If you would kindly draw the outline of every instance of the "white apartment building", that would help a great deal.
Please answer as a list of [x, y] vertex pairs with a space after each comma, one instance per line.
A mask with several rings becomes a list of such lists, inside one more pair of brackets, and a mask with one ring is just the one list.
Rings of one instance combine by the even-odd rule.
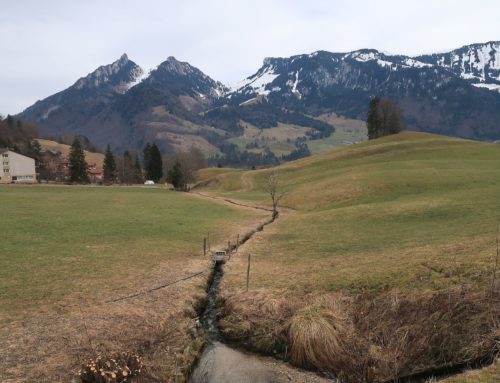
[[7, 149], [0, 149], [0, 183], [32, 183], [36, 182], [35, 160]]

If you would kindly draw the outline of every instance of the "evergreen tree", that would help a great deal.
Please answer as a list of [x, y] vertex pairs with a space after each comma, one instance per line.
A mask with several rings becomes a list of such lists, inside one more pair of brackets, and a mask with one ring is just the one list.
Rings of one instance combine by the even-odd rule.
[[143, 150], [143, 162], [146, 179], [151, 180], [151, 146], [149, 142], [148, 142]]
[[42, 149], [40, 144], [38, 140], [34, 140], [29, 143], [29, 145], [26, 154], [27, 156], [32, 158], [36, 160], [36, 165], [39, 166], [40, 161], [41, 157], [41, 153]]
[[88, 183], [90, 182], [89, 178], [87, 174], [87, 164], [85, 160], [85, 155], [80, 142], [76, 137], [71, 146], [69, 158], [70, 177], [70, 181], [74, 183]]
[[115, 159], [111, 151], [110, 145], [108, 144], [105, 155], [103, 169], [103, 179], [105, 183], [113, 183], [115, 180], [116, 166]]
[[173, 185], [176, 190], [183, 190], [187, 187], [186, 186], [182, 169], [180, 162], [177, 160], [174, 164], [172, 168], [168, 171], [167, 176], [167, 182]]
[[38, 140], [34, 140], [29, 143], [28, 149], [26, 155], [29, 157], [33, 158], [35, 161], [36, 172], [39, 174], [43, 172], [43, 168], [42, 153], [41, 155], [42, 150], [41, 146]]
[[152, 144], [149, 153], [150, 156], [149, 159], [148, 179], [153, 180], [156, 184], [160, 180], [163, 175], [163, 167], [161, 154], [156, 144]]
[[369, 108], [367, 116], [367, 124], [368, 136], [369, 140], [379, 137], [381, 124], [378, 107], [381, 100], [377, 97], [373, 97], [370, 101]]

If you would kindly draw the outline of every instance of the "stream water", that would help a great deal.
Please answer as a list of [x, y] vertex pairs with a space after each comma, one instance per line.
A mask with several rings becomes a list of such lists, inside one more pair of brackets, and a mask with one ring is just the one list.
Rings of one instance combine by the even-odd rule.
[[255, 355], [230, 348], [221, 342], [222, 338], [217, 323], [217, 310], [216, 303], [219, 287], [223, 274], [223, 263], [215, 263], [209, 285], [206, 305], [200, 317], [201, 324], [204, 328], [207, 345], [196, 367], [188, 380], [189, 383], [286, 383], [293, 382], [325, 383], [329, 381], [320, 377], [313, 373], [297, 370], [280, 361]]
[[201, 323], [205, 330], [205, 337], [207, 342], [210, 343], [221, 340], [221, 336], [218, 328], [217, 321], [216, 299], [223, 273], [223, 267], [222, 262], [215, 262], [213, 268], [212, 274], [207, 295], [207, 302], [200, 318]]

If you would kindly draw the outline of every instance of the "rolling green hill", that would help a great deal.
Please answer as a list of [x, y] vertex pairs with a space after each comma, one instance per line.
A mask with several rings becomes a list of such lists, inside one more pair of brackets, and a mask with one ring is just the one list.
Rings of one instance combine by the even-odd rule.
[[[492, 352], [499, 317], [498, 292], [493, 295], [491, 286], [496, 252], [496, 240], [500, 209], [500, 146], [414, 132], [405, 133], [355, 145], [285, 164], [276, 169], [243, 172], [227, 169], [207, 170], [202, 175], [206, 193], [269, 205], [265, 184], [272, 171], [276, 172], [285, 191], [280, 218], [243, 249], [252, 255], [251, 297], [242, 290], [247, 266], [243, 256], [227, 264], [223, 287], [227, 311], [223, 325], [228, 336], [240, 339], [263, 351], [288, 350], [288, 356], [297, 364], [331, 370], [355, 378], [356, 373], [378, 381], [473, 359]], [[319, 353], [354, 355], [348, 363], [340, 357], [322, 358]], [[295, 323], [303, 330], [298, 337], [293, 330]], [[273, 302], [272, 307], [263, 307], [262, 301]], [[264, 332], [268, 338], [254, 336]]]

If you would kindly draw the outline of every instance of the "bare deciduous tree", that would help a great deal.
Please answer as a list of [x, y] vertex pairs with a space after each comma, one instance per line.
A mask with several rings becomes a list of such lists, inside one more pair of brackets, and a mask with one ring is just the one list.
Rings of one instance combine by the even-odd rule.
[[268, 177], [266, 185], [266, 190], [269, 194], [271, 198], [272, 202], [272, 213], [274, 219], [278, 216], [278, 205], [280, 200], [284, 197], [286, 193], [281, 187], [279, 178], [279, 174], [274, 170]]
[[179, 152], [164, 156], [164, 160], [167, 177], [167, 182], [173, 184], [176, 189], [185, 191], [189, 190], [190, 185], [196, 182], [198, 170], [206, 166], [206, 161], [203, 153], [198, 148], [192, 147], [186, 152]]
[[398, 105], [385, 98], [374, 97], [370, 102], [370, 104], [367, 119], [367, 124], [369, 139], [373, 139], [401, 132], [404, 128], [402, 112]]

